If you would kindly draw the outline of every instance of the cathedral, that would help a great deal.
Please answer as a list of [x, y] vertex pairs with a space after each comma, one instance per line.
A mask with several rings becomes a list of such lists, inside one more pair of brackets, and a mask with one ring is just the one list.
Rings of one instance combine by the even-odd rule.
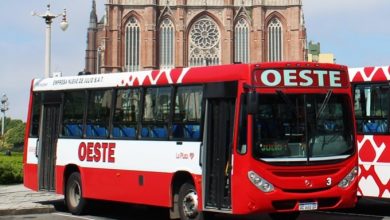
[[93, 0], [87, 37], [86, 62], [85, 71], [93, 74], [184, 67], [238, 63], [268, 62], [277, 61], [302, 61], [307, 60], [306, 47], [306, 33], [302, 5], [302, 0], [106, 0], [105, 9], [105, 15], [99, 20], [96, 11], [96, 4]]

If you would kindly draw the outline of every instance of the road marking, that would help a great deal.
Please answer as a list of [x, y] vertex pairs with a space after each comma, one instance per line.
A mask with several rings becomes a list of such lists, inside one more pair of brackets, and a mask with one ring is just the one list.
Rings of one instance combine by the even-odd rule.
[[76, 218], [86, 220], [95, 220], [92, 218], [82, 217], [68, 214], [62, 213], [53, 213], [53, 215], [63, 216], [65, 217]]

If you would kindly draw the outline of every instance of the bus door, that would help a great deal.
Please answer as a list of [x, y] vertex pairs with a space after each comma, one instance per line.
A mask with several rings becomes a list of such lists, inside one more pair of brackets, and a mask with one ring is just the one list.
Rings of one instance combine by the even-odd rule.
[[[235, 98], [227, 97], [225, 93], [222, 98], [207, 98], [206, 103], [205, 124], [204, 159], [203, 171], [205, 175], [203, 175], [204, 191], [204, 204], [206, 210], [231, 211], [231, 160], [233, 140], [234, 111], [235, 107]], [[225, 90], [229, 90], [229, 86]]]
[[38, 164], [39, 186], [39, 190], [55, 191], [55, 176], [56, 154], [56, 146], [59, 134], [60, 105], [60, 100], [61, 96], [57, 94], [44, 94], [43, 99], [41, 111], [41, 117], [39, 141]]

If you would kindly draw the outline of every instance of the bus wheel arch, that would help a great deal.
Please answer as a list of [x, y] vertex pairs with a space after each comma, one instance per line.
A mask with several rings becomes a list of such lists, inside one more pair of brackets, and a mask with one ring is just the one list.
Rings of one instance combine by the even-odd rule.
[[63, 186], [62, 184], [63, 191], [65, 194], [66, 186], [67, 182], [71, 174], [75, 172], [81, 173], [79, 167], [77, 165], [73, 164], [70, 164], [66, 166], [63, 174]]
[[170, 211], [170, 215], [171, 219], [192, 220], [204, 220], [205, 218], [204, 214], [202, 211], [200, 193], [201, 187], [196, 185], [196, 178], [188, 172], [184, 171], [180, 171], [175, 173], [172, 179], [171, 192], [172, 193], [171, 197], [172, 207]]
[[68, 209], [72, 214], [76, 215], [80, 215], [84, 213], [87, 202], [87, 199], [84, 198], [83, 193], [83, 189], [82, 184], [81, 175], [77, 167], [71, 166], [70, 165], [69, 169], [66, 169], [64, 176], [65, 176], [64, 180], [65, 184], [64, 197], [65, 203]]
[[180, 187], [178, 199], [178, 206], [180, 217], [181, 220], [203, 220], [203, 213], [202, 213], [199, 201], [198, 193], [194, 184], [186, 182]]
[[189, 172], [185, 171], [179, 171], [174, 174], [174, 175], [171, 182], [171, 201], [170, 218], [173, 219], [179, 219], [180, 217], [178, 202], [179, 202], [179, 195], [180, 189], [184, 183], [189, 183], [193, 185], [194, 185], [194, 180], [192, 176]]

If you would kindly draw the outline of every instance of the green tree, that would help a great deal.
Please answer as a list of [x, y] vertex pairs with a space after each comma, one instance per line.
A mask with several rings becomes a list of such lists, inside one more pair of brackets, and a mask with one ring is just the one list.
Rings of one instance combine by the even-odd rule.
[[[11, 118], [7, 117], [5, 117], [4, 130], [5, 128], [4, 135], [10, 126], [14, 126], [14, 122], [13, 124]], [[0, 131], [1, 131], [2, 121], [2, 117], [0, 117]], [[14, 120], [17, 121], [21, 121], [19, 120]], [[0, 134], [1, 136], [1, 133]]]
[[[6, 124], [6, 129], [4, 130], [8, 131], [8, 130], [21, 125], [22, 123], [23, 125], [23, 121], [18, 119], [13, 120], [8, 118], [5, 120]], [[10, 120], [7, 120], [8, 119]]]
[[7, 128], [3, 138], [3, 147], [7, 149], [11, 149], [15, 147], [19, 147], [23, 145], [24, 141], [25, 127], [25, 123], [24, 123], [20, 120], [11, 120], [8, 124], [8, 128]]

